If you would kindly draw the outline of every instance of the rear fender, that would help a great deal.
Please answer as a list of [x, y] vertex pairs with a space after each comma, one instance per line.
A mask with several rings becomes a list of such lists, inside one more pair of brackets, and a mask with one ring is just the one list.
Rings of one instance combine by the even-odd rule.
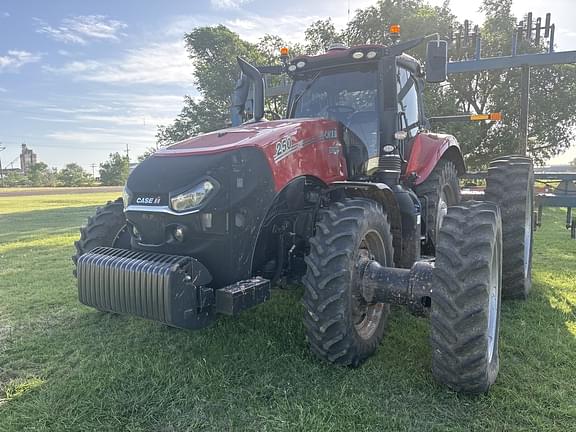
[[357, 197], [370, 199], [381, 204], [386, 211], [391, 227], [393, 239], [394, 253], [394, 262], [400, 263], [402, 252], [402, 226], [400, 209], [394, 192], [389, 186], [383, 183], [375, 183], [344, 181], [338, 181], [330, 184], [330, 188], [326, 191], [332, 200], [337, 200], [343, 197]]
[[448, 159], [454, 162], [458, 171], [458, 175], [466, 172], [465, 164], [458, 141], [451, 135], [428, 133], [419, 133], [414, 139], [411, 150], [409, 159], [404, 176], [405, 179], [414, 179], [414, 185], [418, 185], [424, 182], [431, 173], [434, 168], [442, 158]]

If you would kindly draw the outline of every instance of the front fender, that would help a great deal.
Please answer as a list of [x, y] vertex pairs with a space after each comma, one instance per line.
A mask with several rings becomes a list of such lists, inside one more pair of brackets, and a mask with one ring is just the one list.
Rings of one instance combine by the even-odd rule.
[[381, 204], [386, 211], [392, 229], [394, 252], [395, 255], [394, 262], [400, 262], [402, 252], [402, 225], [400, 208], [394, 192], [387, 184], [381, 183], [346, 181], [337, 181], [330, 184], [327, 193], [333, 199], [338, 199], [339, 193], [347, 197], [358, 197], [371, 199]]
[[409, 159], [404, 176], [406, 178], [415, 178], [414, 185], [418, 185], [424, 182], [428, 177], [440, 159], [445, 158], [452, 160], [455, 164], [459, 174], [465, 173], [466, 169], [460, 146], [456, 138], [451, 135], [428, 133], [419, 133], [414, 139], [410, 153]]

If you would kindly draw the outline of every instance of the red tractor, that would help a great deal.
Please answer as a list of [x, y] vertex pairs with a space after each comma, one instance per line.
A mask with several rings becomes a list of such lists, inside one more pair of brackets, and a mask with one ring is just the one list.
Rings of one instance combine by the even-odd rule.
[[424, 42], [423, 38], [389, 46], [365, 45], [348, 48], [339, 45], [322, 55], [285, 58], [283, 69], [293, 80], [284, 119], [264, 121], [264, 88], [261, 70], [238, 58], [242, 74], [234, 96], [234, 119], [243, 113], [252, 88], [252, 119], [237, 126], [190, 138], [156, 152], [137, 166], [128, 178], [123, 197], [100, 208], [81, 231], [75, 260], [80, 302], [102, 311], [131, 314], [182, 328], [197, 329], [211, 324], [218, 313], [233, 315], [269, 299], [271, 286], [282, 280], [303, 281], [306, 336], [312, 351], [325, 361], [340, 365], [358, 366], [379, 348], [392, 305], [406, 305], [412, 313], [431, 317], [432, 374], [441, 383], [457, 391], [474, 394], [486, 392], [495, 381], [499, 367], [498, 340], [501, 296], [524, 298], [529, 290], [532, 237], [532, 161], [522, 156], [503, 157], [490, 164], [485, 201], [461, 201], [458, 176], [466, 171], [458, 141], [451, 135], [432, 133], [423, 104], [424, 81], [445, 81], [448, 60], [445, 41], [429, 41], [426, 71], [418, 61], [403, 52]]

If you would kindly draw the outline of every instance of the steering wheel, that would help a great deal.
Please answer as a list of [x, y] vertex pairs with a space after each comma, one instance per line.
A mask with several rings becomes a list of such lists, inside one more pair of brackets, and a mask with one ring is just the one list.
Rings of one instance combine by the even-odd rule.
[[326, 112], [328, 117], [342, 122], [344, 123], [348, 118], [352, 114], [356, 111], [353, 107], [344, 105], [331, 105], [326, 107]]

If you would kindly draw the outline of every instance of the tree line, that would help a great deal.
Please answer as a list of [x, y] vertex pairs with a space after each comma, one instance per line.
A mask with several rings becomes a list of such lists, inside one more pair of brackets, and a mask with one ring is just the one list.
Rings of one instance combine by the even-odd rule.
[[60, 170], [48, 167], [44, 162], [39, 162], [31, 166], [26, 173], [12, 171], [4, 172], [3, 181], [5, 187], [66, 187], [95, 186], [99, 185], [110, 186], [123, 185], [127, 178], [130, 170], [129, 165], [129, 158], [116, 152], [109, 155], [108, 160], [99, 165], [99, 179], [95, 178], [76, 163], [70, 163]]

